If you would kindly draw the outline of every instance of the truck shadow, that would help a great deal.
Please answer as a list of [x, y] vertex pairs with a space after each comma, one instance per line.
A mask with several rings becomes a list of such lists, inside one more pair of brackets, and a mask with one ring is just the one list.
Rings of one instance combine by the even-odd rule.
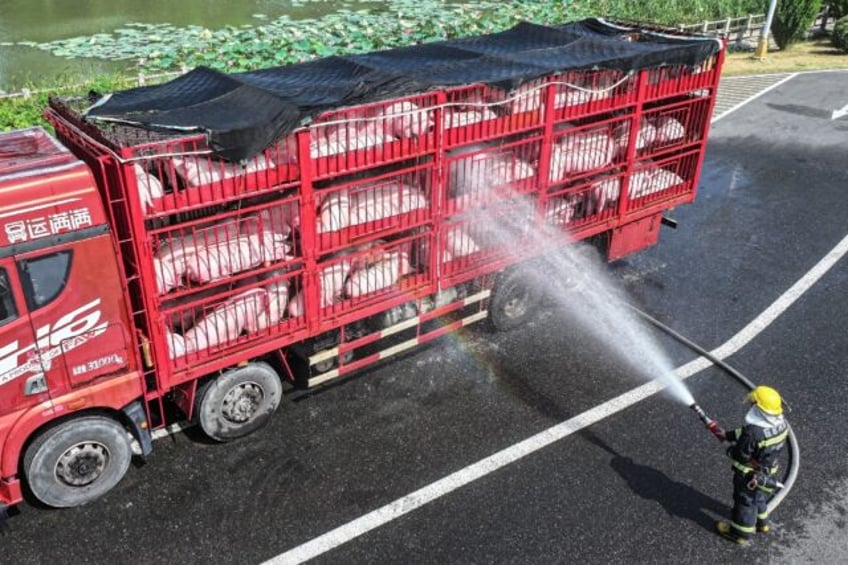
[[669, 515], [692, 521], [708, 531], [714, 532], [715, 515], [727, 515], [730, 509], [726, 505], [688, 485], [671, 479], [664, 473], [652, 467], [638, 463], [631, 458], [621, 454], [589, 430], [582, 430], [579, 434], [585, 439], [613, 456], [610, 466], [624, 481], [635, 494], [646, 500], [652, 500], [660, 504]]
[[830, 121], [831, 119], [831, 111], [798, 104], [778, 104], [768, 103], [765, 105], [777, 111], [814, 118], [824, 119]]

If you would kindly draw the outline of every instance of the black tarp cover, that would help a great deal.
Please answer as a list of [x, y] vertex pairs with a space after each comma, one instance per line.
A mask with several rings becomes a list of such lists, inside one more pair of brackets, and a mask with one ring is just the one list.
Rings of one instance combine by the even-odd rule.
[[284, 135], [324, 111], [444, 87], [480, 83], [509, 89], [548, 74], [569, 70], [612, 69], [627, 71], [666, 65], [697, 65], [723, 48], [719, 40], [703, 37], [675, 37], [631, 27], [614, 25], [597, 18], [552, 27], [523, 22], [501, 33], [417, 45], [358, 55], [334, 56], [298, 64], [230, 75], [201, 66], [165, 84], [125, 90], [104, 98], [86, 112], [87, 119], [113, 121], [159, 131], [205, 131], [214, 153], [233, 162], [253, 156]]

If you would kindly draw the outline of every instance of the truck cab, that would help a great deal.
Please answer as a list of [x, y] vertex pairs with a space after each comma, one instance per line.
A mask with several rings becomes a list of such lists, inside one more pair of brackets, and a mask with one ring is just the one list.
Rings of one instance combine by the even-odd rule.
[[[22, 453], [59, 422], [67, 422], [93, 410], [117, 408], [141, 394], [140, 378], [135, 375], [137, 364], [113, 241], [90, 169], [39, 127], [0, 134], [0, 504], [13, 502], [20, 498], [18, 472]], [[54, 476], [70, 485], [91, 479], [90, 462], [98, 460], [99, 447], [86, 446], [86, 456], [63, 451], [56, 461]], [[108, 383], [116, 379], [124, 384], [116, 388]]]

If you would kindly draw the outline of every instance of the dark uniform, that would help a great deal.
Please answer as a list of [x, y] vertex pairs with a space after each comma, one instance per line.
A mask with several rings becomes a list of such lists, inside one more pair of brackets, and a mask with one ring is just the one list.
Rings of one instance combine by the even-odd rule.
[[775, 426], [767, 428], [751, 424], [726, 432], [725, 439], [732, 443], [726, 454], [731, 458], [734, 471], [733, 492], [734, 505], [730, 524], [736, 536], [746, 540], [757, 531], [768, 531], [769, 527], [767, 501], [774, 489], [778, 467], [777, 458], [786, 441], [789, 431], [786, 423], [782, 418]]

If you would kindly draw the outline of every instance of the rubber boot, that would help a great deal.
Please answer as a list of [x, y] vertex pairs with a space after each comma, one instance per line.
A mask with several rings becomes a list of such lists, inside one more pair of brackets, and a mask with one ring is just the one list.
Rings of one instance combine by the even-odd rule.
[[767, 519], [765, 520], [758, 520], [756, 527], [757, 532], [760, 533], [767, 534], [773, 531], [773, 525], [771, 521]]
[[737, 533], [730, 523], [723, 521], [716, 521], [716, 530], [723, 537], [741, 546], [745, 546], [749, 544], [749, 539]]

